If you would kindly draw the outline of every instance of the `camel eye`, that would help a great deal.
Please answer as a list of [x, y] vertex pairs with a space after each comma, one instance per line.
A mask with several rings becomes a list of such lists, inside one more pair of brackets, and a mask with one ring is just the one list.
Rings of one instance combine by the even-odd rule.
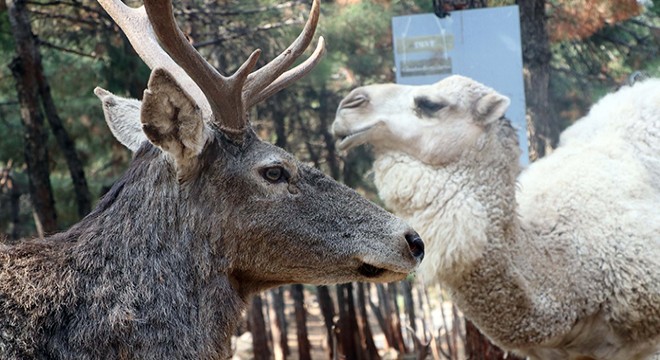
[[284, 181], [288, 178], [288, 174], [285, 169], [280, 166], [274, 166], [263, 169], [262, 174], [263, 178], [272, 183], [276, 183]]
[[343, 109], [354, 108], [356, 108], [363, 104], [363, 103], [368, 102], [369, 98], [364, 94], [359, 93], [352, 96], [351, 96], [347, 98], [340, 103], [339, 107]]
[[419, 97], [415, 99], [415, 103], [417, 110], [423, 113], [428, 115], [432, 115], [446, 106], [445, 103], [435, 102], [425, 97]]

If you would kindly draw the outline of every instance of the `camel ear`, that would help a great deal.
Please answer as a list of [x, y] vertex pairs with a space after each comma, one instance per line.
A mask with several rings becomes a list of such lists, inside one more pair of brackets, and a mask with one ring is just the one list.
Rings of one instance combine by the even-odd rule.
[[159, 68], [152, 71], [147, 88], [144, 92], [141, 113], [142, 130], [151, 143], [173, 156], [179, 166], [185, 166], [198, 155], [202, 152], [204, 146], [210, 137], [210, 132], [205, 126], [201, 111], [194, 100], [183, 90], [170, 73], [163, 69]]
[[484, 124], [490, 123], [503, 117], [510, 104], [510, 99], [507, 97], [497, 93], [491, 93], [486, 95], [485, 95], [478, 99], [473, 110], [476, 119], [477, 119]]
[[119, 97], [99, 87], [94, 89], [95, 95], [102, 101], [105, 120], [115, 138], [122, 144], [133, 152], [137, 151], [142, 143], [148, 139], [142, 131], [142, 126], [140, 122], [140, 101], [134, 99], [130, 99]]

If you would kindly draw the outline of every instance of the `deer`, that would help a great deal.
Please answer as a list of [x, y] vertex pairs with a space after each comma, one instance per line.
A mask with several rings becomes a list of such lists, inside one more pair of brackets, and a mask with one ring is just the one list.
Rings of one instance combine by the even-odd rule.
[[330, 284], [354, 281], [387, 282], [403, 279], [416, 268], [424, 256], [424, 245], [418, 234], [406, 223], [325, 174], [296, 160], [291, 154], [258, 138], [248, 120], [249, 109], [306, 75], [319, 62], [326, 48], [321, 37], [311, 56], [295, 67], [290, 68], [312, 41], [319, 16], [319, 0], [315, 0], [305, 27], [293, 43], [272, 61], [254, 71], [260, 51], [256, 49], [232, 76], [224, 76], [206, 61], [186, 39], [175, 21], [171, 0], [146, 0], [139, 8], [128, 7], [119, 0], [98, 1], [127, 36], [135, 50], [152, 70], [142, 101], [122, 98], [98, 87], [94, 92], [102, 100], [106, 123], [117, 140], [134, 152], [128, 169], [87, 216], [67, 230], [42, 238], [25, 240], [15, 245], [0, 245], [0, 359], [230, 359], [230, 339], [252, 294], [288, 283]]

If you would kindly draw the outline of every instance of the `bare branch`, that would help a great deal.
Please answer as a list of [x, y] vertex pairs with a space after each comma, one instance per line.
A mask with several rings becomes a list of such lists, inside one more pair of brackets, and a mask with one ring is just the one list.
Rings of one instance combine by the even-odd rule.
[[41, 16], [46, 18], [66, 20], [75, 23], [81, 24], [86, 24], [92, 27], [96, 27], [101, 24], [97, 21], [93, 21], [84, 19], [80, 17], [73, 16], [61, 14], [55, 14], [48, 12], [41, 11], [32, 9], [33, 10], [29, 10], [30, 13]]
[[276, 23], [267, 24], [253, 28], [236, 29], [225, 35], [210, 40], [194, 43], [193, 46], [197, 49], [221, 43], [230, 40], [252, 35], [259, 32], [271, 30], [284, 27], [286, 26], [302, 24], [304, 22], [300, 20], [289, 19], [282, 22]]
[[213, 17], [220, 17], [233, 16], [248, 15], [258, 13], [283, 9], [290, 8], [298, 4], [307, 2], [303, 0], [296, 0], [294, 1], [289, 1], [281, 4], [277, 4], [272, 6], [263, 6], [258, 8], [250, 9], [237, 10], [217, 11], [211, 11], [196, 9], [186, 8], [174, 12], [178, 15], [182, 15], [186, 16], [193, 15], [197, 16], [201, 15]]
[[41, 38], [37, 38], [37, 40], [40, 45], [60, 51], [77, 55], [79, 56], [86, 57], [94, 59], [98, 59], [100, 57], [99, 56], [82, 52], [77, 50], [67, 48], [53, 44]]
[[105, 16], [104, 12], [97, 8], [84, 5], [78, 2], [71, 2], [56, 0], [52, 1], [46, 2], [26, 1], [26, 3], [32, 6], [42, 7], [61, 6], [68, 6], [83, 10], [90, 13], [94, 13], [103, 16]]

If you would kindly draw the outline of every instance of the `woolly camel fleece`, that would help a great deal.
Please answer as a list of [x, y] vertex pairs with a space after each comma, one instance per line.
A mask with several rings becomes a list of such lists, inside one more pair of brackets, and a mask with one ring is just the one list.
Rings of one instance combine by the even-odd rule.
[[577, 359], [622, 360], [651, 358], [660, 345], [660, 80], [648, 80], [606, 96], [583, 118], [564, 132], [557, 150], [520, 173], [518, 140], [510, 122], [503, 117], [510, 100], [481, 84], [456, 75], [429, 86], [373, 85], [356, 89], [341, 102], [332, 131], [340, 138], [339, 149], [348, 149], [368, 142], [375, 150], [375, 182], [385, 205], [410, 222], [425, 239], [427, 255], [419, 270], [423, 279], [437, 278], [450, 289], [454, 300], [467, 317], [498, 345], [534, 359]]

